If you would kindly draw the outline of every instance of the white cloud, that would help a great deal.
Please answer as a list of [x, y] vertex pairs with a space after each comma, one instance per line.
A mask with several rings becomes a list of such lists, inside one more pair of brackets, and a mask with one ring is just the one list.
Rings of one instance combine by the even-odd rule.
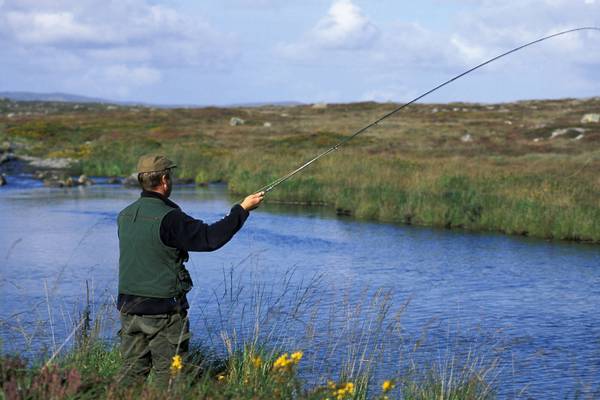
[[[530, 0], [519, 2], [508, 2], [497, 0], [488, 0], [479, 8], [468, 13], [463, 13], [459, 18], [460, 28], [456, 30], [454, 38], [459, 47], [487, 49], [486, 56], [500, 52], [546, 35], [577, 27], [597, 25], [595, 16], [600, 14], [600, 5], [590, 1], [556, 0]], [[583, 49], [588, 48], [593, 44], [589, 37], [584, 33], [576, 33], [551, 40], [551, 45], [544, 47], [545, 53], [553, 57], [559, 56], [567, 59], [580, 58], [584, 53]], [[467, 51], [464, 54], [467, 59], [473, 54]]]
[[189, 16], [179, 10], [147, 0], [35, 0], [8, 0], [0, 4], [0, 58], [22, 54], [28, 56], [21, 63], [43, 69], [50, 74], [56, 72], [55, 68], [71, 67], [74, 74], [91, 77], [101, 83], [97, 87], [117, 87], [128, 88], [123, 93], [134, 87], [154, 85], [161, 80], [161, 70], [173, 68], [225, 69], [238, 54], [234, 37], [220, 32], [199, 16]]
[[317, 23], [311, 33], [312, 38], [317, 46], [336, 49], [351, 49], [362, 48], [370, 45], [374, 41], [378, 34], [378, 30], [372, 22], [362, 13], [361, 9], [351, 2], [351, 0], [336, 0], [331, 6], [327, 15]]
[[34, 12], [30, 13], [18, 11], [12, 11], [5, 14], [3, 20], [6, 29], [12, 33], [17, 41], [26, 44], [59, 44], [62, 42], [69, 43], [80, 40], [93, 41], [101, 40], [103, 36], [98, 33], [90, 26], [75, 21], [74, 15], [70, 12]]
[[455, 34], [450, 37], [450, 43], [457, 52], [459, 57], [467, 64], [474, 64], [479, 63], [485, 59], [486, 55], [486, 50], [480, 46], [470, 43], [466, 42], [465, 39], [460, 36]]
[[379, 36], [379, 30], [363, 13], [361, 9], [349, 0], [335, 0], [329, 9], [327, 15], [321, 18], [312, 29], [305, 34], [303, 38], [296, 42], [279, 44], [276, 48], [276, 52], [285, 58], [295, 60], [305, 60], [318, 59], [322, 52], [362, 50], [372, 47]]

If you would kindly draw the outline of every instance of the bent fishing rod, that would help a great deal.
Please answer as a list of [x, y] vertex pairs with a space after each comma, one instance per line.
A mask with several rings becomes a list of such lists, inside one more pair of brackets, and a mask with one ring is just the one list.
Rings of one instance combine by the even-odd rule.
[[482, 67], [508, 55], [530, 46], [555, 37], [579, 31], [590, 30], [600, 31], [600, 27], [581, 27], [563, 31], [540, 38], [517, 47], [498, 55], [471, 68], [438, 85], [387, 113], [343, 139], [330, 148], [317, 155], [300, 166], [272, 182], [255, 191], [254, 193], [262, 193], [266, 194], [282, 183], [286, 181], [312, 164], [321, 158], [335, 151], [340, 147], [362, 133], [403, 109], [430, 94], [474, 71]]

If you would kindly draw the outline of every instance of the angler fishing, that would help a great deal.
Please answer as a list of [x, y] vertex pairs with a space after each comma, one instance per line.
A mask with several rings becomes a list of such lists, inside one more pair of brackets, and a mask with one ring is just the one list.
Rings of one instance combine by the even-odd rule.
[[268, 193], [276, 187], [294, 176], [321, 158], [335, 151], [340, 147], [354, 138], [396, 113], [430, 94], [484, 66], [515, 52], [538, 43], [563, 35], [575, 32], [589, 30], [600, 31], [600, 27], [580, 27], [545, 36], [512, 49], [485, 61], [463, 72], [440, 84], [396, 108], [341, 140], [333, 146], [312, 158], [301, 165], [297, 168], [268, 184], [255, 191], [255, 193]]
[[466, 75], [505, 56], [532, 45], [561, 35], [584, 30], [600, 30], [595, 27], [583, 27], [560, 32], [530, 42], [492, 58], [444, 82], [380, 117], [278, 179], [261, 188], [232, 207], [228, 216], [212, 224], [207, 224], [184, 213], [179, 206], [169, 199], [173, 185], [171, 170], [177, 166], [173, 161], [162, 155], [147, 155], [140, 158], [137, 165], [138, 181], [143, 190], [141, 197], [123, 209], [118, 216], [119, 250], [119, 284], [117, 304], [121, 320], [121, 351], [123, 358], [122, 382], [127, 385], [143, 382], [153, 368], [158, 382], [162, 386], [168, 385], [172, 368], [181, 368], [181, 361], [171, 364], [171, 360], [180, 360], [188, 354], [190, 336], [187, 312], [189, 304], [186, 296], [193, 286], [191, 277], [184, 264], [189, 258], [188, 252], [217, 250], [228, 242], [242, 227], [249, 215], [264, 200], [264, 195], [323, 157], [333, 152], [357, 136], [415, 102]]

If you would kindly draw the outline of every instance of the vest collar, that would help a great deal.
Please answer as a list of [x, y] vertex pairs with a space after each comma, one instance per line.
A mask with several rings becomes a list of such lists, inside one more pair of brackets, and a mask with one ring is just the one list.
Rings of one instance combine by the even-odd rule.
[[168, 206], [179, 209], [181, 208], [175, 203], [163, 195], [157, 192], [144, 190], [141, 194], [141, 197], [145, 197], [156, 198], [161, 200]]

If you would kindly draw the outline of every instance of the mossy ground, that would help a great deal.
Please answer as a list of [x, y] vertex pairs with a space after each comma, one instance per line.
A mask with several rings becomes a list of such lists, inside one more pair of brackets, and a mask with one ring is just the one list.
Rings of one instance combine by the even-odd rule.
[[[483, 105], [475, 104], [414, 105], [386, 120], [269, 193], [267, 201], [296, 202], [327, 205], [344, 210], [359, 218], [389, 222], [494, 231], [539, 237], [600, 242], [600, 124], [581, 124], [583, 114], [600, 111], [600, 98], [582, 100], [555, 100]], [[45, 157], [68, 157], [80, 160], [75, 170], [89, 175], [124, 176], [133, 173], [138, 156], [148, 152], [164, 152], [178, 161], [178, 177], [204, 182], [225, 181], [236, 195], [250, 193], [284, 174], [321, 151], [397, 106], [393, 104], [360, 103], [330, 105], [323, 110], [306, 106], [284, 107], [163, 109], [92, 104], [32, 103], [0, 101], [0, 138], [21, 145], [20, 152]], [[244, 125], [230, 126], [231, 117], [240, 117], [246, 121]], [[562, 129], [567, 133], [551, 138], [552, 134]], [[584, 128], [583, 136], [577, 131], [566, 128]]]

